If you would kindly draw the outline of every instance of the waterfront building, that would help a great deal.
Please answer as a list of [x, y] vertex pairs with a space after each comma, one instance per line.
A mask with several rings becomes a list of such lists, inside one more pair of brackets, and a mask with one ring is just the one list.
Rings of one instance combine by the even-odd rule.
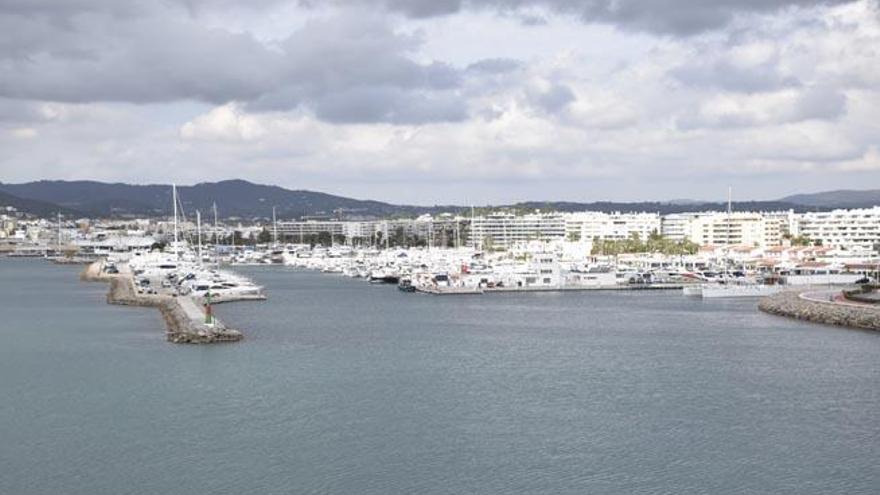
[[97, 236], [87, 239], [77, 239], [72, 242], [72, 245], [76, 246], [81, 254], [106, 255], [116, 252], [127, 252], [139, 250], [149, 250], [157, 240], [149, 236], [140, 236], [118, 235], [105, 236]]
[[734, 212], [730, 213], [718, 213], [695, 216], [690, 224], [690, 240], [701, 245], [744, 245], [762, 247], [777, 245], [781, 242], [782, 237], [780, 222], [776, 220], [766, 221], [763, 213], [741, 212]]
[[812, 212], [801, 214], [797, 220], [797, 233], [823, 245], [838, 248], [849, 251], [857, 251], [866, 252], [875, 251], [880, 243], [880, 205], [872, 208], [858, 209], [839, 209], [828, 212]]
[[661, 216], [656, 213], [627, 213], [615, 212], [611, 213], [597, 212], [579, 212], [565, 214], [565, 225], [566, 237], [570, 240], [579, 240], [590, 241], [597, 238], [603, 240], [623, 240], [628, 239], [637, 234], [641, 240], [646, 240], [652, 233], [661, 231]]
[[632, 237], [636, 234], [642, 240], [646, 239], [653, 233], [659, 233], [661, 229], [661, 219], [659, 214], [655, 213], [620, 213], [619, 212], [609, 214], [605, 232], [602, 238], [608, 240], [624, 240]]
[[323, 233], [327, 233], [334, 236], [339, 235], [344, 235], [346, 223], [352, 222], [334, 221], [307, 220], [303, 221], [277, 222], [277, 230], [280, 238], [291, 238], [296, 239], [302, 237], [307, 237]]
[[701, 212], [690, 212], [686, 213], [677, 213], [664, 215], [661, 220], [661, 228], [660, 233], [665, 237], [674, 241], [682, 241], [691, 239], [692, 225], [694, 221], [697, 217], [707, 215], [707, 213]]
[[425, 240], [432, 244], [446, 244], [448, 232], [455, 232], [455, 226], [459, 219], [452, 217], [433, 218], [429, 215], [424, 215], [414, 219], [358, 220], [359, 221], [325, 220], [283, 221], [277, 223], [277, 229], [280, 240], [291, 240], [306, 239], [311, 236], [323, 234], [342, 237], [349, 243], [360, 241], [382, 241], [386, 239], [395, 239], [404, 245], [410, 241]]
[[499, 212], [473, 218], [468, 238], [469, 244], [478, 248], [502, 248], [507, 249], [519, 243], [526, 243], [533, 240], [548, 241], [564, 239], [566, 234], [566, 222], [565, 215], [556, 213], [538, 213], [521, 215], [505, 212]]

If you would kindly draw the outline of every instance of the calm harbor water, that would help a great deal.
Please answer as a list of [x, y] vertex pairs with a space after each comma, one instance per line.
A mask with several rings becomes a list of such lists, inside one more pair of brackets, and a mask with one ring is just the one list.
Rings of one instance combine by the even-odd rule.
[[218, 306], [220, 318], [246, 332], [247, 340], [239, 344], [204, 347], [166, 344], [159, 314], [155, 310], [104, 305], [105, 285], [78, 282], [78, 268], [0, 257], [0, 494], [243, 493], [711, 493], [872, 494], [880, 491], [880, 335], [796, 322], [756, 312], [754, 301], [703, 301], [660, 292], [499, 294], [470, 297], [435, 297], [409, 294], [340, 277], [273, 268], [241, 270], [268, 287], [269, 301]]

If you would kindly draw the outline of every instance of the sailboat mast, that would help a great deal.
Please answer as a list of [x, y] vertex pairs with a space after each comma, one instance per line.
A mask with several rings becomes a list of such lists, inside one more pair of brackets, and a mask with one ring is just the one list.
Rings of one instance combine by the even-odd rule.
[[728, 198], [727, 221], [727, 244], [730, 245], [731, 243], [731, 225], [732, 203], [732, 187], [729, 186], [728, 191]]
[[273, 206], [272, 212], [273, 224], [273, 248], [277, 248], [277, 230], [276, 211], [276, 207]]
[[219, 240], [218, 219], [217, 214], [217, 207], [216, 202], [213, 202], [212, 206], [214, 218], [214, 226], [212, 239], [213, 245], [214, 261], [219, 267], [219, 252], [218, 250]]
[[471, 209], [471, 220], [469, 228], [469, 234], [472, 240], [472, 248], [476, 250], [477, 249], [476, 242], [474, 227], [474, 207], [472, 204]]
[[197, 233], [198, 253], [199, 263], [201, 266], [202, 260], [202, 247], [201, 224], [201, 218], [200, 211], [196, 209], [197, 225]]
[[178, 243], [178, 223], [177, 200], [177, 195], [176, 184], [172, 184], [173, 215], [174, 215], [173, 221], [174, 237], [174, 243], [173, 247], [175, 256], [179, 258]]

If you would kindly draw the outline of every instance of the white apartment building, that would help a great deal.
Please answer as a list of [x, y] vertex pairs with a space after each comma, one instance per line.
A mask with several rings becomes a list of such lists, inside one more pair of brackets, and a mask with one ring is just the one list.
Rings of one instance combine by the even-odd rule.
[[677, 213], [664, 215], [661, 220], [661, 234], [665, 237], [671, 240], [676, 241], [691, 240], [692, 224], [697, 217], [707, 215], [707, 213], [702, 212], [690, 213]]
[[453, 228], [458, 221], [456, 217], [436, 219], [427, 215], [414, 219], [400, 219], [357, 221], [328, 220], [282, 221], [277, 223], [278, 234], [280, 239], [293, 240], [304, 239], [312, 235], [326, 233], [336, 236], [343, 236], [349, 240], [357, 239], [386, 238], [393, 237], [401, 228], [405, 236], [409, 237], [428, 238], [430, 233], [432, 239], [436, 232], [444, 227]]
[[304, 238], [312, 235], [316, 235], [325, 232], [335, 236], [345, 234], [346, 224], [354, 222], [308, 220], [308, 221], [277, 222], [277, 231], [280, 238], [291, 238], [296, 239], [300, 237]]
[[777, 220], [765, 220], [764, 214], [748, 212], [733, 212], [731, 213], [715, 213], [695, 216], [690, 225], [690, 233], [689, 237], [692, 242], [702, 245], [746, 245], [760, 247], [778, 245], [782, 239], [781, 223]]
[[616, 240], [624, 240], [630, 238], [633, 234], [637, 234], [641, 240], [645, 240], [653, 233], [660, 233], [661, 229], [661, 222], [660, 215], [656, 213], [613, 213], [609, 215], [609, 222], [603, 239]]
[[834, 210], [829, 212], [811, 212], [799, 215], [797, 223], [797, 234], [805, 236], [814, 241], [820, 241], [823, 245], [853, 251], [873, 251], [876, 244], [880, 243], [880, 205], [867, 209]]
[[571, 240], [590, 241], [597, 237], [602, 238], [607, 221], [607, 214], [602, 212], [586, 211], [588, 212], [581, 212], [569, 213], [565, 215], [565, 225], [566, 239]]
[[478, 248], [490, 246], [503, 248], [507, 249], [518, 243], [522, 243], [534, 240], [548, 241], [565, 239], [566, 221], [564, 215], [552, 213], [548, 214], [533, 214], [519, 215], [501, 212], [473, 218], [468, 239], [469, 244]]
[[785, 236], [795, 230], [796, 216], [791, 210], [782, 212], [709, 212], [677, 213], [663, 216], [661, 233], [666, 237], [676, 241], [688, 240], [700, 245], [747, 245], [761, 247], [767, 247], [781, 245]]
[[596, 238], [604, 240], [626, 240], [636, 233], [643, 241], [654, 232], [661, 232], [661, 216], [656, 213], [627, 213], [579, 212], [565, 215], [565, 227], [567, 239], [590, 241]]

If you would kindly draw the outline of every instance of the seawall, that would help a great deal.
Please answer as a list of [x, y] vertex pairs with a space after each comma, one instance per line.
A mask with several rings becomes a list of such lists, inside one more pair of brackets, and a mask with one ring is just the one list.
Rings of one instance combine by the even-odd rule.
[[801, 295], [807, 291], [785, 291], [774, 295], [765, 297], [759, 303], [758, 308], [762, 311], [775, 315], [784, 316], [817, 323], [869, 330], [880, 331], [880, 307], [803, 298]]
[[177, 297], [167, 295], [139, 294], [135, 291], [132, 279], [128, 274], [106, 274], [102, 272], [103, 262], [99, 261], [87, 266], [80, 275], [82, 281], [92, 281], [109, 282], [109, 288], [106, 300], [108, 304], [147, 307], [156, 307], [160, 312], [166, 325], [166, 340], [175, 343], [184, 343], [201, 344], [235, 342], [243, 339], [243, 335], [240, 331], [229, 328], [215, 318], [213, 324], [205, 324], [205, 315], [196, 302], [191, 300], [186, 301], [184, 296]]

